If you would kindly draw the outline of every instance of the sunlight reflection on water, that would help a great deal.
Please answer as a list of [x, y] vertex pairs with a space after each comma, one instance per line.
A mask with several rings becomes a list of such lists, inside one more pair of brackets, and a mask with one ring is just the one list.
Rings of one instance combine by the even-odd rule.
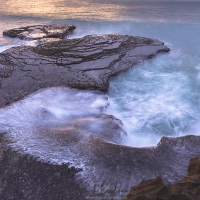
[[[80, 1], [80, 0], [67, 1], [63, 0], [35, 0], [31, 1], [15, 0], [6, 1], [2, 0], [0, 3], [0, 29], [1, 31], [11, 28], [22, 26], [37, 24], [64, 23], [74, 24], [77, 28], [72, 37], [80, 37], [89, 34], [114, 33], [118, 33], [156, 38], [168, 43], [172, 49], [172, 55], [153, 59], [154, 61], [147, 62], [138, 67], [123, 74], [118, 78], [112, 80], [109, 92], [110, 101], [112, 102], [109, 112], [115, 115], [124, 121], [124, 125], [128, 132], [139, 136], [131, 139], [128, 144], [134, 146], [140, 146], [156, 144], [163, 135], [198, 134], [198, 122], [197, 118], [200, 107], [200, 102], [198, 101], [199, 79], [199, 67], [200, 59], [199, 39], [200, 31], [199, 25], [200, 19], [200, 2], [147, 2], [127, 0], [121, 1], [111, 0], [102, 2], [95, 0]], [[0, 52], [14, 45], [20, 45], [25, 42], [0, 36]], [[128, 107], [133, 109], [126, 112], [122, 107]], [[192, 130], [188, 123], [195, 123]], [[158, 96], [152, 93], [153, 90], [158, 91]], [[163, 69], [168, 69], [169, 73], [163, 72]], [[173, 53], [178, 51], [181, 51], [176, 55]], [[158, 90], [162, 85], [162, 91]], [[194, 119], [190, 117], [195, 115]], [[146, 109], [151, 106], [151, 109]], [[149, 135], [148, 138], [145, 134]], [[150, 85], [153, 85], [153, 89]], [[133, 126], [130, 126], [131, 122]]]
[[107, 20], [111, 21], [128, 20], [142, 22], [140, 21], [153, 22], [180, 22], [182, 21], [199, 22], [200, 2], [155, 2], [151, 1], [147, 2], [143, 1], [131, 1], [133, 0], [117, 1], [111, 0], [107, 1], [87, 0], [88, 1], [72, 0], [67, 1], [63, 0], [35, 0], [31, 1], [15, 0], [1, 0], [0, 6], [1, 16], [6, 16], [36, 17], [52, 19], [64, 19], [99, 20]]

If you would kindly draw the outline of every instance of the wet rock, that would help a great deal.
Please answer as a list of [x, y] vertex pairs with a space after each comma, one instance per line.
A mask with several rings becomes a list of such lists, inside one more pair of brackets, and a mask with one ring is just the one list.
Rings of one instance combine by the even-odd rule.
[[[5, 108], [0, 110], [0, 137], [5, 132], [5, 137], [0, 143], [0, 174], [2, 178], [0, 182], [3, 186], [0, 199], [8, 199], [14, 196], [18, 199], [54, 199], [58, 200], [67, 199], [84, 199], [89, 193], [93, 193], [93, 185], [86, 190], [88, 186], [84, 183], [87, 178], [91, 179], [97, 172], [95, 168], [100, 168], [100, 164], [93, 152], [100, 151], [95, 147], [106, 141], [118, 144], [121, 140], [121, 135], [123, 131], [118, 120], [104, 112], [104, 108], [107, 106], [105, 94], [97, 91], [83, 91], [75, 89], [65, 88], [52, 88], [43, 90]], [[56, 171], [63, 177], [55, 177]], [[82, 196], [85, 190], [90, 192]], [[33, 168], [28, 166], [33, 164]], [[14, 190], [15, 186], [19, 190]]]
[[[24, 199], [50, 199], [55, 197], [51, 193], [55, 181], [52, 177], [55, 171], [66, 170], [65, 178], [58, 178], [58, 184], [55, 188], [55, 194], [59, 194], [56, 200], [62, 200], [64, 195], [67, 193], [71, 199], [82, 199], [86, 198], [121, 199], [127, 194], [132, 185], [136, 185], [143, 180], [153, 179], [158, 176], [163, 176], [163, 182], [161, 185], [161, 178], [154, 182], [159, 183], [161, 194], [168, 190], [164, 183], [173, 183], [178, 181], [186, 175], [187, 171], [187, 167], [191, 158], [196, 157], [200, 157], [200, 136], [188, 136], [176, 138], [163, 137], [157, 146], [149, 148], [136, 148], [122, 145], [125, 134], [122, 126], [119, 121], [113, 117], [106, 114], [103, 110], [107, 103], [100, 104], [95, 100], [107, 101], [102, 93], [95, 91], [95, 95], [87, 95], [88, 91], [82, 91], [82, 95], [76, 89], [58, 88], [53, 88], [42, 91], [46, 93], [39, 92], [34, 95], [15, 103], [0, 110], [0, 136], [4, 133], [4, 140], [0, 140], [0, 171], [2, 179], [0, 181], [2, 189], [0, 194], [8, 200], [9, 195], [17, 196], [20, 194], [26, 195]], [[192, 176], [199, 172], [199, 167], [194, 163], [190, 166], [193, 166], [189, 173]], [[77, 169], [71, 178], [67, 179], [70, 169]], [[99, 106], [95, 107], [96, 112], [90, 112], [94, 107], [94, 103]], [[40, 172], [35, 178], [35, 174], [37, 170]], [[77, 189], [81, 194], [77, 198]], [[68, 93], [62, 97], [65, 91]], [[53, 172], [46, 170], [51, 168]], [[69, 95], [71, 89], [73, 94]], [[27, 157], [32, 159], [26, 161]], [[27, 172], [25, 177], [23, 171]], [[72, 103], [66, 100], [71, 99]], [[38, 197], [38, 190], [41, 197]], [[84, 112], [89, 109], [89, 113]], [[33, 164], [33, 168], [28, 166]], [[12, 188], [18, 188], [16, 191]], [[85, 107], [84, 102], [87, 102]]]
[[[31, 135], [29, 126], [25, 131], [28, 137], [19, 138], [19, 134], [11, 134], [13, 129], [6, 132], [5, 137], [0, 143], [1, 147], [1, 171], [3, 177], [0, 181], [2, 199], [9, 199], [16, 195], [20, 195], [18, 199], [57, 199], [71, 199], [95, 198], [105, 196], [105, 198], [122, 198], [129, 188], [144, 179], [154, 178], [160, 175], [165, 176], [165, 181], [172, 182], [184, 176], [189, 160], [200, 153], [198, 148], [200, 141], [198, 137], [192, 137], [177, 139], [163, 138], [157, 147], [149, 148], [134, 148], [121, 145], [121, 135], [124, 131], [118, 120], [111, 116], [105, 114], [80, 118], [71, 118], [60, 124], [55, 125], [52, 120], [49, 127], [45, 122], [38, 126], [39, 122], [51, 119], [52, 113], [47, 110], [43, 109], [41, 115], [36, 115], [37, 123], [30, 123], [34, 130]], [[25, 46], [12, 48], [0, 53], [0, 106], [3, 107], [23, 98], [41, 88], [46, 88], [56, 86], [67, 86], [85, 89], [92, 88], [107, 91], [109, 78], [144, 60], [156, 55], [160, 52], [168, 52], [169, 50], [162, 42], [146, 38], [112, 34], [110, 35], [92, 35], [76, 39], [47, 42], [36, 47]], [[66, 174], [58, 179], [54, 179], [55, 171]], [[24, 114], [27, 109], [18, 109]], [[27, 118], [31, 121], [33, 117], [29, 114]], [[4, 124], [12, 125], [7, 119]], [[17, 124], [22, 128], [23, 121]], [[55, 193], [52, 192], [55, 184]], [[1, 110], [4, 117], [5, 111]], [[182, 167], [178, 166], [182, 161]], [[72, 169], [73, 173], [68, 177]], [[24, 167], [20, 166], [22, 161]], [[1, 118], [0, 123], [4, 123]], [[39, 171], [38, 177], [36, 171]]]
[[37, 160], [35, 157], [28, 155], [23, 155], [18, 152], [14, 151], [11, 147], [8, 146], [6, 138], [0, 135], [0, 200], [6, 200], [10, 199], [15, 200], [29, 200], [42, 200], [46, 199], [51, 200], [56, 200], [71, 199], [69, 200], [85, 199], [86, 193], [84, 189], [79, 186], [78, 182], [75, 181], [75, 175], [80, 169], [70, 168], [67, 164], [59, 165], [53, 165], [49, 163], [45, 163]]
[[200, 189], [199, 191], [200, 185], [200, 158], [192, 158], [190, 162], [188, 169], [188, 171], [187, 176], [183, 178], [183, 179], [172, 185], [167, 185], [163, 183], [162, 177], [158, 177], [154, 179], [146, 181], [142, 181], [139, 185], [133, 187], [130, 192], [126, 197], [125, 200], [141, 200], [145, 199], [152, 200], [160, 199], [165, 200], [179, 200], [177, 199], [184, 200], [196, 200], [200, 199]]
[[[165, 194], [169, 188], [164, 184], [177, 182], [185, 176], [190, 159], [194, 157], [200, 157], [200, 137], [196, 136], [188, 136], [176, 138], [170, 138], [164, 137], [157, 146], [149, 148], [136, 148], [122, 145], [123, 137], [123, 129], [117, 121], [110, 116], [95, 115], [97, 116], [83, 116], [80, 118], [71, 118], [63, 121], [60, 118], [56, 124], [52, 114], [47, 110], [41, 109], [42, 114], [38, 111], [36, 116], [29, 114], [34, 111], [31, 108], [29, 113], [25, 107], [15, 107], [25, 116], [17, 117], [17, 113], [13, 109], [15, 105], [9, 107], [1, 110], [2, 114], [6, 116], [6, 109], [12, 109], [8, 111], [15, 116], [14, 122], [18, 127], [13, 127], [9, 119], [4, 121], [11, 127], [5, 134], [7, 141], [4, 147], [12, 147], [11, 149], [16, 151], [15, 157], [19, 157], [23, 158], [28, 155], [37, 160], [36, 164], [31, 160], [32, 165], [37, 165], [38, 171], [43, 163], [50, 163], [49, 167], [64, 165], [68, 164], [68, 168], [75, 168], [79, 170], [74, 174], [74, 178], [71, 183], [76, 184], [81, 188], [85, 190], [84, 198], [98, 198], [122, 199], [128, 192], [133, 185], [136, 185], [143, 180], [152, 179], [159, 176], [163, 176], [163, 182], [160, 178], [154, 181], [154, 186], [145, 183], [152, 192], [152, 196], [157, 191], [161, 194]], [[29, 199], [37, 199], [37, 189], [41, 187], [48, 191], [48, 187], [43, 187], [49, 183], [44, 181], [42, 184], [38, 183], [36, 188], [32, 182], [29, 187], [34, 195], [29, 198], [29, 189], [21, 188], [17, 191], [13, 191], [13, 194], [25, 191]], [[5, 178], [0, 182], [9, 188], [9, 184], [12, 180], [11, 176], [17, 173], [15, 163], [12, 168], [8, 172], [5, 167], [1, 170]], [[191, 177], [199, 171], [199, 167], [194, 163], [194, 168], [188, 173]], [[12, 184], [13, 187], [18, 187], [18, 181], [24, 176], [20, 173], [18, 178]], [[62, 188], [70, 184], [66, 178], [62, 183]], [[28, 103], [20, 101], [15, 104], [29, 106]], [[77, 191], [73, 186], [68, 192], [72, 194]], [[45, 179], [48, 181], [53, 174], [47, 173]], [[7, 158], [7, 166], [12, 164], [12, 159]], [[11, 152], [4, 152], [9, 157]], [[26, 117], [28, 122], [22, 120]], [[32, 100], [30, 105], [35, 105]], [[4, 123], [1, 117], [0, 123]], [[48, 193], [47, 196], [42, 196], [48, 199]], [[33, 126], [28, 127], [28, 123]], [[45, 171], [42, 167], [40, 171]], [[3, 195], [6, 190], [1, 193]]]
[[57, 42], [61, 40], [60, 38], [44, 38], [36, 40], [31, 40], [25, 43], [24, 45], [29, 46], [36, 46], [40, 44], [52, 42]]
[[[2, 199], [12, 199], [17, 194], [19, 199], [59, 199], [72, 199], [99, 198], [112, 199], [121, 198], [127, 193], [131, 186], [136, 185], [143, 180], [152, 179], [158, 176], [163, 176], [163, 183], [161, 177], [153, 182], [155, 187], [151, 188], [148, 183], [146, 184], [152, 191], [152, 195], [156, 193], [155, 188], [159, 183], [159, 193], [164, 194], [170, 189], [164, 184], [176, 182], [185, 176], [189, 160], [193, 157], [200, 157], [200, 136], [189, 136], [177, 138], [170, 138], [164, 137], [156, 147], [148, 148], [136, 148], [125, 146], [119, 143], [120, 134], [124, 130], [118, 121], [111, 116], [103, 115], [81, 119], [71, 119], [56, 126], [52, 122], [50, 127], [42, 123], [42, 126], [36, 126], [39, 121], [52, 118], [52, 113], [42, 109], [42, 115], [35, 118], [43, 117], [35, 123], [30, 123], [33, 127], [33, 134], [19, 140], [14, 141], [20, 134], [11, 135], [12, 129], [6, 132], [4, 139], [0, 141], [0, 164], [1, 169], [0, 192]], [[116, 75], [132, 66], [161, 52], [168, 52], [169, 50], [162, 42], [146, 38], [116, 35], [93, 35], [71, 40], [62, 40], [44, 43], [34, 47], [25, 46], [12, 48], [0, 54], [0, 106], [3, 107], [23, 98], [41, 88], [57, 86], [69, 86], [84, 89], [93, 88], [105, 91], [108, 87], [108, 81], [111, 76]], [[199, 168], [193, 167], [189, 174], [194, 175]], [[58, 153], [62, 153], [62, 159], [52, 160], [52, 156], [58, 158]], [[19, 145], [26, 143], [28, 148], [23, 148]], [[92, 125], [96, 125], [100, 128], [98, 132]], [[30, 128], [26, 128], [26, 134], [29, 134]], [[59, 177], [59, 173], [63, 176], [57, 180], [55, 177]], [[23, 109], [19, 109], [20, 112], [25, 113]], [[28, 114], [27, 119], [33, 119]], [[5, 120], [9, 127], [9, 120]], [[175, 193], [173, 198], [180, 194]], [[36, 137], [39, 142], [34, 142]], [[185, 198], [185, 193], [180, 197]], [[21, 127], [22, 123], [16, 123]]]
[[16, 37], [22, 39], [32, 40], [36, 40], [44, 38], [63, 38], [67, 36], [72, 33], [75, 29], [76, 27], [72, 25], [33, 25], [35, 26], [30, 26], [22, 27], [4, 31], [3, 34], [3, 35], [11, 37]]
[[108, 81], [111, 76], [115, 75], [144, 60], [152, 57], [161, 52], [168, 52], [169, 50], [163, 43], [157, 40], [153, 40], [148, 38], [136, 37], [124, 35], [112, 34], [106, 35], [91, 35], [76, 39], [49, 42], [33, 47], [28, 46], [14, 47], [5, 51], [0, 54], [0, 107], [7, 105], [23, 98], [29, 94], [41, 88], [57, 86], [66, 86], [84, 89], [91, 89], [108, 90]]

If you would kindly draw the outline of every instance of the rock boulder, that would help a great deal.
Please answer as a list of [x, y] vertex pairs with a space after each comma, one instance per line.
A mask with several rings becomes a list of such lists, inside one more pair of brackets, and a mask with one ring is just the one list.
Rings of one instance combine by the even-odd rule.
[[142, 61], [152, 57], [161, 52], [168, 52], [169, 50], [162, 42], [148, 38], [128, 36], [127, 35], [109, 34], [107, 35], [91, 35], [80, 38], [63, 40], [41, 44], [35, 47], [27, 46], [14, 47], [5, 51], [0, 54], [0, 107], [7, 105], [21, 99], [31, 93], [39, 89], [56, 86], [66, 86], [83, 89], [91, 89], [108, 90], [108, 81], [111, 76], [116, 75], [120, 72], [125, 70]]
[[3, 34], [4, 36], [15, 37], [22, 39], [31, 40], [36, 40], [44, 38], [63, 38], [67, 36], [72, 33], [75, 29], [76, 27], [72, 25], [33, 25], [35, 26], [30, 26], [22, 27], [4, 31]]
[[163, 183], [162, 177], [158, 177], [154, 179], [146, 181], [142, 181], [139, 185], [133, 187], [130, 192], [126, 197], [125, 200], [154, 200], [158, 199], [167, 200], [196, 200], [200, 199], [200, 189], [199, 191], [200, 185], [200, 158], [192, 158], [190, 162], [188, 169], [188, 173], [186, 177], [176, 183], [172, 185], [167, 185]]

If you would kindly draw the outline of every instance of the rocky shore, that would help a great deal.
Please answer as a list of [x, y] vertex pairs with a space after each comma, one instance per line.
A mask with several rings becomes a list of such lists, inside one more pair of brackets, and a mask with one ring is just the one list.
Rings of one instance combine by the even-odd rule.
[[157, 40], [153, 40], [148, 38], [136, 37], [124, 35], [111, 34], [109, 35], [90, 35], [82, 38], [61, 40], [54, 42], [48, 42], [35, 47], [27, 46], [14, 47], [5, 51], [0, 54], [0, 107], [13, 103], [42, 88], [61, 86], [67, 86], [82, 89], [91, 89], [108, 90], [108, 81], [111, 76], [115, 75], [144, 60], [152, 57], [162, 52], [168, 52], [169, 50], [163, 43]]
[[39, 161], [35, 157], [28, 155], [21, 154], [15, 151], [9, 146], [9, 141], [5, 140], [5, 135], [0, 134], [0, 200], [6, 200], [10, 199], [15, 200], [29, 199], [34, 200], [42, 200], [47, 199], [52, 200], [85, 199], [86, 193], [79, 185], [75, 180], [75, 175], [79, 170], [72, 167], [70, 169], [67, 164], [63, 165], [55, 165]]
[[36, 40], [46, 38], [65, 38], [65, 37], [70, 35], [76, 28], [75, 26], [71, 25], [33, 25], [35, 26], [30, 26], [22, 27], [4, 31], [2, 35], [7, 36], [21, 39], [32, 40]]
[[[200, 153], [199, 147], [200, 141], [199, 136], [189, 136], [177, 138], [163, 137], [156, 147], [148, 148], [138, 148], [123, 146], [120, 137], [126, 134], [120, 121], [113, 116], [104, 113], [103, 109], [96, 115], [89, 115], [64, 121], [62, 124], [50, 124], [41, 125], [44, 120], [51, 119], [52, 115], [47, 109], [38, 110], [39, 123], [32, 123], [32, 112], [22, 112], [25, 117], [30, 118], [30, 123], [34, 125], [33, 132], [26, 138], [22, 138], [17, 142], [18, 134], [13, 137], [12, 133], [13, 129], [2, 130], [0, 134], [0, 198], [4, 200], [11, 199], [22, 199], [41, 200], [46, 199], [67, 200], [99, 198], [110, 199], [117, 198], [122, 199], [128, 192], [130, 188], [143, 180], [153, 179], [158, 176], [162, 176], [165, 183], [174, 183], [185, 176], [190, 159], [194, 157], [199, 157]], [[89, 35], [82, 38], [48, 41], [35, 47], [29, 46], [14, 47], [0, 53], [0, 104], [1, 110], [0, 115], [1, 123], [11, 125], [9, 118], [4, 118], [6, 113], [15, 108], [20, 111], [25, 109], [29, 99], [33, 100], [32, 93], [36, 95], [38, 90], [48, 88], [55, 91], [62, 90], [54, 87], [65, 87], [83, 89], [93, 89], [105, 92], [108, 88], [110, 77], [114, 76], [138, 63], [162, 53], [168, 52], [169, 48], [160, 41], [147, 38], [115, 34]], [[61, 154], [65, 159], [51, 161], [51, 158]], [[20, 116], [15, 122], [19, 125], [19, 132], [21, 127]], [[34, 145], [29, 147], [29, 143], [30, 140]], [[24, 148], [21, 144], [26, 144], [28, 148]], [[18, 29], [26, 31], [26, 27]], [[102, 98], [107, 98], [101, 92]], [[19, 105], [13, 103], [19, 101]], [[161, 179], [155, 180], [160, 183]], [[87, 98], [94, 98], [93, 95]], [[21, 105], [25, 107], [16, 107]]]
[[200, 185], [200, 158], [192, 158], [190, 162], [188, 169], [188, 172], [186, 177], [172, 185], [168, 185], [163, 183], [162, 177], [158, 177], [154, 179], [146, 181], [143, 181], [138, 185], [132, 188], [130, 192], [126, 197], [125, 200], [155, 200], [159, 199], [166, 200], [199, 200], [200, 198], [200, 189], [199, 191]]

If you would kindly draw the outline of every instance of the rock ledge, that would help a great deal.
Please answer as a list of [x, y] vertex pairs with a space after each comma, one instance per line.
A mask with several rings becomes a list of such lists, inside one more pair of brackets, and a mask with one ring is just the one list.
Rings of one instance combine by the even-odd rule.
[[161, 52], [167, 52], [170, 50], [162, 42], [148, 38], [128, 36], [129, 35], [109, 34], [107, 35], [89, 35], [82, 38], [70, 39], [44, 43], [34, 47], [26, 46], [14, 47], [5, 51], [0, 54], [0, 107], [1, 107], [19, 100], [31, 93], [32, 93], [42, 88], [62, 86], [67, 86], [82, 89], [95, 89], [107, 91], [109, 78], [125, 70], [142, 61], [152, 57]]
[[30, 26], [22, 27], [4, 31], [3, 34], [4, 36], [15, 37], [22, 39], [32, 40], [36, 40], [44, 38], [63, 38], [67, 36], [74, 31], [76, 27], [72, 25], [33, 25], [35, 26]]
[[186, 177], [176, 183], [172, 185], [168, 185], [164, 184], [161, 176], [151, 180], [145, 181], [143, 181], [138, 185], [132, 188], [130, 192], [125, 199], [126, 200], [154, 200], [158, 199], [163, 200], [199, 200], [200, 198], [200, 189], [199, 191], [200, 185], [200, 158], [192, 158], [190, 162], [188, 169], [188, 173]]

